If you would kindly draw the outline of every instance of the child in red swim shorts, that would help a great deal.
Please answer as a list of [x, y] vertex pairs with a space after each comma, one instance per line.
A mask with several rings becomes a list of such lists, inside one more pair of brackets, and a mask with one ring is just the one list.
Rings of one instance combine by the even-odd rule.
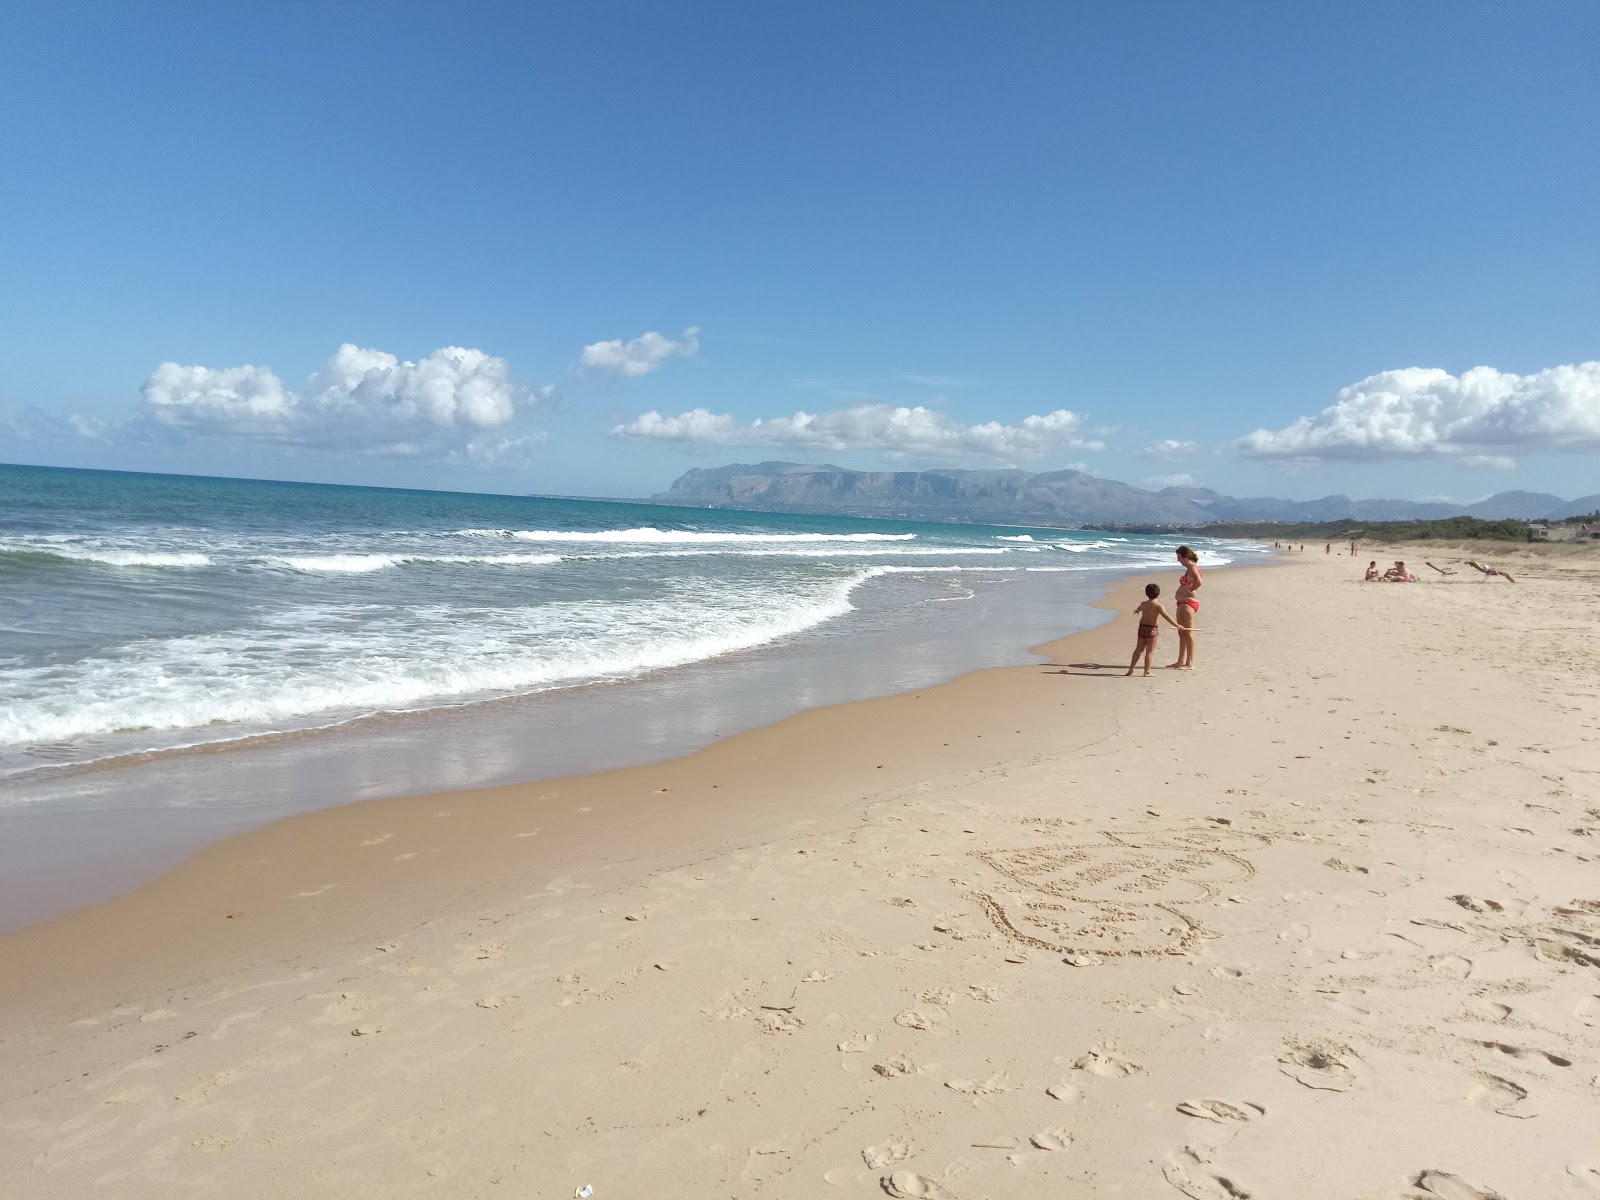
[[1152, 583], [1145, 587], [1146, 600], [1137, 606], [1134, 610], [1140, 621], [1135, 649], [1126, 676], [1132, 676], [1140, 656], [1144, 656], [1144, 676], [1151, 676], [1151, 661], [1159, 637], [1159, 622], [1164, 620], [1176, 629], [1182, 629], [1168, 614], [1157, 598], [1161, 590], [1159, 585]]

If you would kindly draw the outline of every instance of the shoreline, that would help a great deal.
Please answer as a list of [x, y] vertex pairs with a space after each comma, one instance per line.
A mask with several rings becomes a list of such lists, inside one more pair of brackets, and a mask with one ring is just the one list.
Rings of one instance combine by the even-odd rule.
[[[972, 688], [990, 703], [1009, 676], [1059, 665], [1058, 656], [1097, 653], [1106, 648], [1096, 636], [1115, 626], [1114, 620], [1027, 648], [1043, 663], [984, 668], [923, 688], [798, 710], [770, 724], [729, 734], [688, 753], [653, 762], [501, 785], [354, 800], [282, 817], [206, 844], [179, 863], [132, 889], [0, 934], [0, 953], [13, 968], [0, 982], [0, 1008], [30, 988], [30, 962], [49, 963], [41, 979], [55, 975], [60, 940], [89, 948], [82, 969], [105, 973], [132, 932], [203, 902], [207, 917], [169, 920], [160, 940], [207, 952], [226, 950], [240, 926], [217, 926], [213, 910], [252, 913], [252, 927], [269, 924], [275, 936], [291, 938], [323, 921], [323, 908], [344, 896], [297, 906], [276, 904], [269, 896], [281, 890], [286, 898], [312, 900], [322, 874], [353, 872], [362, 877], [362, 905], [394, 903], [403, 911], [416, 887], [456, 896], [465, 890], [453, 875], [480, 869], [469, 860], [474, 852], [492, 856], [494, 870], [508, 870], [525, 859], [524, 846], [471, 846], [479, 832], [458, 841], [454, 827], [436, 827], [434, 813], [465, 814], [490, 827], [480, 836], [526, 842], [524, 826], [538, 826], [540, 859], [555, 859], [554, 842], [569, 850], [586, 845], [605, 869], [621, 869], [602, 849], [611, 838], [588, 839], [579, 828], [555, 829], [563, 816], [547, 809], [560, 797], [563, 809], [577, 800], [612, 814], [611, 820], [642, 820], [660, 837], [680, 819], [686, 798], [717, 806], [717, 817], [736, 829], [760, 822], [756, 812], [739, 812], [726, 797], [758, 786], [735, 762], [812, 739], [827, 739], [857, 723], [853, 709], [864, 709], [863, 720], [892, 723], [903, 736], [912, 713], [892, 710], [916, 703], [918, 721], [926, 707], [964, 707], [970, 699], [945, 690]], [[358, 851], [371, 849], [354, 834], [383, 825], [374, 846], [400, 852], [444, 834], [451, 851], [433, 846], [397, 861], [421, 863], [403, 879], [388, 879], [382, 862], [391, 856], [375, 852], [289, 862], [296, 844], [349, 838]], [[1089, 605], [1096, 611], [1122, 613], [1142, 584], [1171, 572], [1123, 575]], [[968, 765], [977, 747], [949, 746], [939, 732], [937, 749], [957, 752], [923, 760], [931, 770]], [[914, 767], [902, 757], [898, 768], [883, 764], [891, 785]], [[932, 756], [935, 734], [929, 733], [906, 750]], [[672, 812], [663, 822], [662, 806], [640, 798], [673, 795]], [[815, 770], [793, 762], [778, 769], [811, 777]], [[716, 821], [695, 825], [714, 839]], [[861, 768], [855, 763], [834, 766], [841, 775]], [[1212, 568], [1212, 576], [1239, 568], [1269, 563]], [[694, 845], [668, 840], [664, 843], [691, 851]], [[698, 779], [716, 773], [726, 784]]]
[[[140, 892], [0, 941], [12, 971], [0, 980], [0, 1172], [33, 1200], [353, 1197], [538, 1195], [799, 1197], [1292, 1196], [1305, 1200], [1574, 1196], [1600, 1183], [1593, 1131], [1600, 1119], [1600, 785], [1600, 668], [1572, 649], [1600, 616], [1600, 562], [1535, 565], [1510, 584], [1458, 575], [1407, 588], [1360, 586], [1355, 562], [1307, 554], [1266, 571], [1207, 573], [1198, 672], [1124, 679], [1134, 631], [1126, 618], [1045, 646], [1053, 663], [979, 671], [935, 688], [805, 712], [665, 763], [536, 785], [363, 803], [295, 818], [217, 846]], [[1134, 576], [1100, 603], [1125, 612], [1145, 576]]]
[[[874, 592], [841, 617], [779, 641], [648, 674], [413, 712], [376, 715], [328, 728], [301, 730], [75, 765], [14, 781], [13, 803], [0, 810], [0, 934], [16, 931], [140, 887], [215, 843], [288, 817], [366, 800], [531, 784], [678, 758], [728, 736], [775, 723], [806, 710], [944, 684], [975, 670], [1037, 661], [1031, 645], [1057, 639], [1059, 627], [1089, 627], [1104, 618], [1094, 606], [1124, 573], [1021, 574], [996, 591], [989, 576], [934, 574], [961, 583], [968, 603], [945, 609], [939, 593], [894, 602], [905, 606], [900, 617]], [[913, 624], [920, 603], [938, 603], [919, 624]]]

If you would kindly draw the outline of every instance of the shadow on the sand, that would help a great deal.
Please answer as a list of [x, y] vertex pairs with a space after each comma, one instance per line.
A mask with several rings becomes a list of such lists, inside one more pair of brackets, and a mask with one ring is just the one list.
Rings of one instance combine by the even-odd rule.
[[1046, 668], [1045, 673], [1100, 679], [1111, 678], [1106, 675], [1096, 673], [1105, 671], [1126, 672], [1127, 663], [1114, 664], [1090, 662], [1088, 663], [1073, 663], [1058, 667]]

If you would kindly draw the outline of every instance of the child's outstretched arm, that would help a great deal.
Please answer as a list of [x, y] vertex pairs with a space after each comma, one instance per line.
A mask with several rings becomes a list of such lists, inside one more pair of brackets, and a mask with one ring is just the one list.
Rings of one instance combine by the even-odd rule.
[[1177, 624], [1167, 612], [1164, 606], [1157, 604], [1157, 612], [1160, 618], [1181, 632], [1184, 631], [1183, 627]]

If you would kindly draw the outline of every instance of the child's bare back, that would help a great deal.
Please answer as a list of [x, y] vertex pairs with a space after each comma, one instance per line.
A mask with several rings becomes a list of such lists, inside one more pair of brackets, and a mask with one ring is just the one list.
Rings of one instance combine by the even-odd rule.
[[1158, 640], [1161, 620], [1181, 630], [1159, 601], [1160, 587], [1156, 584], [1148, 584], [1145, 589], [1146, 599], [1135, 607], [1134, 613], [1140, 619], [1135, 649], [1126, 674], [1132, 676], [1141, 654], [1144, 658], [1144, 675], [1151, 675], [1151, 659]]

